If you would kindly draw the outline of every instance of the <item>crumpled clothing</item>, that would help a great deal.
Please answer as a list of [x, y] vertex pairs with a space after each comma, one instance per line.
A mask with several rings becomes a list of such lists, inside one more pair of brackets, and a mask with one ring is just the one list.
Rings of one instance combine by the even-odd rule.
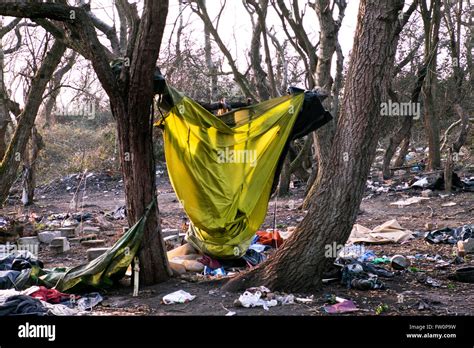
[[36, 266], [43, 268], [43, 263], [36, 258], [33, 254], [25, 250], [20, 250], [22, 251], [17, 251], [4, 257], [0, 259], [0, 271], [10, 270], [14, 270], [19, 271]]
[[474, 224], [467, 225], [461, 226], [457, 228], [446, 228], [433, 231], [429, 232], [424, 238], [429, 242], [435, 244], [456, 244], [458, 241], [468, 239], [474, 237]]
[[273, 247], [280, 247], [283, 243], [284, 241], [278, 231], [271, 232], [261, 231], [257, 231], [256, 234], [259, 238], [258, 238], [257, 242], [264, 245], [269, 245]]
[[220, 262], [214, 259], [207, 255], [203, 255], [203, 257], [199, 259], [196, 260], [200, 262], [204, 265], [213, 270], [216, 269], [221, 268], [221, 266]]
[[13, 315], [35, 315], [44, 316], [48, 314], [48, 310], [47, 310], [39, 299], [36, 299], [26, 295], [15, 295], [8, 298], [0, 307], [0, 316]]
[[263, 262], [266, 258], [267, 257], [263, 254], [256, 251], [252, 249], [248, 249], [246, 253], [242, 258], [243, 259], [252, 267], [257, 265]]
[[[64, 301], [64, 300], [68, 300], [72, 297], [71, 296], [70, 294], [61, 293], [55, 289], [49, 289], [43, 286], [40, 286], [38, 290], [30, 295], [31, 296], [52, 304], [57, 304]], [[80, 296], [76, 296], [77, 299]]]
[[74, 309], [62, 304], [52, 304], [41, 300], [41, 304], [47, 309], [48, 313], [57, 316], [70, 316], [75, 315], [78, 313], [78, 309]]
[[77, 306], [79, 310], [83, 311], [90, 310], [98, 304], [103, 301], [103, 298], [99, 293], [95, 292], [90, 294], [82, 295], [77, 302]]
[[[378, 277], [390, 278], [394, 276], [393, 272], [388, 271], [382, 267], [377, 266], [370, 263], [366, 262], [353, 261], [343, 267], [342, 274], [341, 283], [347, 286], [348, 289], [354, 287], [363, 290], [369, 288], [369, 284], [371, 289], [382, 289], [386, 286], [382, 282], [378, 280]], [[360, 282], [364, 280], [368, 282]], [[354, 280], [358, 280], [355, 283]]]
[[20, 274], [22, 272], [12, 270], [8, 270], [6, 271], [0, 271], [0, 289], [10, 289], [15, 287], [16, 280]]

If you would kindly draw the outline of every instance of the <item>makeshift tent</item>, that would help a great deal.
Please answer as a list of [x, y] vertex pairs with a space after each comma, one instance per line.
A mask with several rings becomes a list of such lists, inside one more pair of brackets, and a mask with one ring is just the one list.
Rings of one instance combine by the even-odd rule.
[[170, 111], [155, 124], [162, 127], [164, 131], [164, 148], [169, 176], [173, 187], [181, 203], [191, 222], [186, 238], [188, 242], [201, 252], [217, 258], [231, 258], [242, 257], [246, 252], [255, 233], [264, 220], [272, 188], [276, 187], [278, 176], [291, 140], [305, 135], [329, 121], [332, 117], [322, 106], [316, 94], [294, 89], [295, 93], [234, 110], [218, 117], [208, 111], [196, 102], [168, 86], [164, 86], [162, 92], [162, 105]]

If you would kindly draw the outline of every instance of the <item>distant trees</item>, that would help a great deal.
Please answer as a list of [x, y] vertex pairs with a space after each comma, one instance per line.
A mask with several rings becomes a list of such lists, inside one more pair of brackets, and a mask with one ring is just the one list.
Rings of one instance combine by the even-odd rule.
[[54, 41], [52, 45], [48, 42], [52, 39], [46, 36], [46, 42], [42, 50], [43, 56], [42, 62], [37, 71], [33, 71], [34, 76], [27, 94], [25, 106], [18, 116], [17, 126], [9, 145], [0, 163], [0, 204], [3, 204], [16, 177], [20, 164], [23, 160], [32, 129], [33, 129], [38, 111], [43, 100], [43, 94], [49, 81], [60, 62], [63, 55], [66, 49], [65, 45], [58, 41]]

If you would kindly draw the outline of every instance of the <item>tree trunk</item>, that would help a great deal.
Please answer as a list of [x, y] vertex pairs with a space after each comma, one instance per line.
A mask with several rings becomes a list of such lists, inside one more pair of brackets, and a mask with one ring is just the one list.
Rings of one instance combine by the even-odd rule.
[[[0, 37], [0, 161], [4, 157], [6, 150], [7, 146], [6, 141], [6, 133], [8, 124], [10, 120], [9, 116], [8, 99], [7, 93], [5, 88], [4, 79], [4, 55], [2, 43], [2, 37]], [[0, 18], [0, 30], [2, 27], [2, 22]]]
[[402, 124], [400, 128], [389, 140], [389, 144], [385, 152], [382, 167], [383, 178], [388, 180], [391, 176], [390, 165], [391, 160], [395, 154], [397, 147], [401, 144], [404, 139], [410, 138], [412, 125], [412, 117], [406, 117], [402, 120]]
[[[163, 31], [165, 26], [168, 9], [168, 1], [150, 1], [145, 1], [145, 5], [140, 23], [140, 34], [135, 38], [133, 56], [130, 67], [130, 78], [126, 90], [116, 97], [109, 94], [112, 112], [117, 122], [121, 166], [123, 175], [127, 206], [127, 216], [130, 227], [144, 215], [147, 206], [156, 199], [155, 166], [153, 152], [153, 122], [152, 107], [154, 91], [153, 87], [155, 67], [159, 52]], [[155, 204], [147, 219], [143, 239], [139, 253], [140, 271], [139, 276], [140, 284], [145, 285], [155, 284], [167, 280], [172, 274], [168, 263], [166, 251], [161, 232], [158, 204]]]
[[208, 27], [204, 25], [204, 33], [205, 43], [204, 47], [206, 63], [208, 71], [209, 77], [209, 93], [208, 102], [211, 103], [217, 101], [218, 95], [218, 91], [217, 82], [218, 84], [217, 75], [217, 71], [216, 66], [212, 58], [212, 49], [210, 33]]
[[21, 154], [24, 153], [40, 106], [42, 102], [42, 97], [48, 82], [51, 78], [54, 71], [58, 65], [65, 51], [65, 45], [56, 40], [44, 60], [32, 81], [30, 90], [27, 97], [25, 108], [19, 117], [18, 124], [10, 144], [3, 159], [0, 164], [0, 206], [6, 199], [10, 189], [15, 179], [21, 159]]
[[291, 178], [291, 174], [290, 167], [291, 165], [290, 160], [289, 153], [288, 153], [285, 159], [280, 176], [278, 192], [278, 196], [280, 197], [288, 195]]
[[[437, 61], [437, 54], [435, 53], [429, 61], [427, 68], [427, 74], [423, 88], [424, 113], [423, 118], [429, 149], [428, 168], [432, 170], [441, 168], [439, 119], [435, 104], [436, 97], [435, 95], [437, 79], [436, 75]], [[422, 0], [420, 4], [424, 28], [425, 44], [424, 51], [425, 57], [430, 56], [433, 49], [436, 53], [439, 40], [439, 32], [441, 16], [441, 0], [433, 0], [428, 11], [426, 0]]]
[[344, 95], [341, 113], [330, 156], [331, 165], [326, 168], [316, 183], [317, 187], [308, 213], [296, 230], [275, 253], [271, 258], [252, 270], [233, 279], [224, 287], [228, 290], [238, 290], [254, 285], [264, 285], [273, 290], [300, 291], [321, 287], [322, 275], [328, 264], [332, 263], [336, 255], [325, 257], [325, 248], [334, 243], [344, 245], [349, 236], [361, 202], [371, 164], [375, 156], [375, 152], [383, 120], [380, 114], [380, 104], [387, 98], [399, 34], [395, 31], [399, 11], [403, 8], [403, 0], [392, 1], [360, 0], [358, 21]]
[[[128, 222], [131, 226], [142, 217], [147, 206], [156, 199], [155, 172], [155, 166], [153, 158], [151, 118], [143, 115], [150, 115], [149, 103], [142, 105], [136, 100], [127, 106], [123, 103], [112, 102], [112, 111], [117, 120], [118, 135], [120, 152], [120, 159], [124, 180], [124, 185], [126, 197]], [[161, 228], [159, 222], [159, 210], [156, 204], [154, 208], [149, 214], [145, 228], [144, 237], [139, 254], [140, 266], [140, 284], [154, 284], [168, 279], [171, 274], [168, 265], [164, 243], [161, 237]], [[136, 106], [135, 110], [132, 105]]]
[[395, 159], [394, 164], [395, 167], [399, 167], [403, 166], [405, 162], [406, 156], [408, 154], [409, 144], [410, 146], [411, 130], [407, 135], [402, 141], [400, 145], [400, 150], [398, 155]]
[[[330, 96], [333, 84], [333, 79], [331, 75], [331, 71], [332, 57], [336, 51], [337, 43], [337, 38], [339, 27], [333, 18], [333, 15], [329, 0], [317, 0], [315, 3], [315, 10], [319, 20], [320, 28], [320, 41], [317, 65], [316, 70], [316, 83], [329, 97], [322, 103], [327, 109], [331, 109], [331, 105], [332, 97]], [[335, 120], [332, 120], [323, 128], [313, 132], [313, 140], [316, 156], [318, 163], [318, 172], [313, 177], [316, 182], [317, 177], [323, 174], [326, 167], [330, 165], [329, 158], [336, 125]], [[308, 205], [314, 192], [314, 187], [313, 185], [305, 199], [304, 206]]]
[[23, 188], [22, 201], [23, 205], [27, 206], [28, 205], [33, 204], [35, 187], [36, 187], [36, 161], [39, 155], [40, 150], [45, 146], [40, 135], [37, 130], [34, 126], [31, 133], [30, 144], [30, 151], [26, 150], [24, 158], [23, 180], [22, 184]]
[[77, 56], [77, 52], [72, 52], [72, 54], [67, 58], [66, 63], [63, 67], [57, 70], [54, 74], [51, 80], [49, 89], [50, 93], [44, 107], [44, 118], [45, 120], [44, 125], [44, 129], [56, 123], [56, 118], [54, 113], [53, 115], [53, 109], [56, 104], [56, 100], [59, 95], [61, 87], [61, 83], [63, 78], [67, 72], [71, 70], [75, 62]]

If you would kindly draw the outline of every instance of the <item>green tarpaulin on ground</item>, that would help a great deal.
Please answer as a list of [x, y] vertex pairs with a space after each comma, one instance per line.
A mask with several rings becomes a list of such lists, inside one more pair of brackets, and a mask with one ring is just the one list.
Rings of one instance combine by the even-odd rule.
[[154, 200], [146, 211], [143, 217], [122, 236], [108, 251], [97, 258], [86, 264], [71, 268], [37, 269], [32, 269], [30, 277], [30, 285], [36, 284], [43, 285], [49, 288], [55, 288], [60, 291], [73, 293], [78, 292], [92, 288], [103, 289], [110, 288], [113, 284], [124, 276], [128, 267], [131, 263], [140, 246], [148, 213], [155, 203]]

